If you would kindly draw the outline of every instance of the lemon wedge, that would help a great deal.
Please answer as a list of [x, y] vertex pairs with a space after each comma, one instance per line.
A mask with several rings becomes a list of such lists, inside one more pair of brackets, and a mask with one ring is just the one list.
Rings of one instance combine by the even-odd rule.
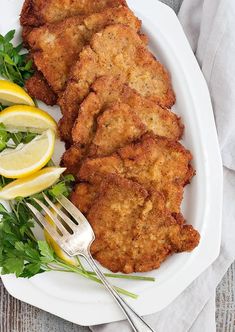
[[26, 144], [19, 144], [16, 149], [6, 149], [0, 153], [0, 174], [8, 178], [20, 178], [28, 176], [36, 172], [48, 163], [54, 151], [55, 138], [55, 134], [53, 130], [49, 129], [41, 135], [36, 137], [30, 142]]
[[61, 174], [65, 171], [66, 168], [54, 167], [47, 167], [32, 175], [26, 178], [16, 180], [5, 186], [0, 192], [0, 198], [6, 200], [11, 200], [17, 197], [27, 197], [34, 194], [38, 193], [46, 189], [51, 186], [59, 179]]
[[0, 123], [3, 123], [7, 129], [7, 130], [12, 131], [30, 132], [37, 133], [41, 133], [46, 130], [50, 129], [56, 132], [57, 130], [57, 126], [56, 122], [49, 114], [42, 110], [32, 106], [20, 105], [14, 105], [3, 110], [0, 114]]
[[0, 102], [3, 105], [21, 104], [30, 105], [34, 106], [34, 103], [31, 97], [27, 94], [25, 90], [16, 84], [15, 83], [4, 80], [0, 80]]
[[[74, 266], [78, 266], [79, 265], [77, 259], [66, 254], [59, 246], [50, 235], [47, 231], [44, 231], [44, 235], [47, 242], [53, 249], [57, 256], [65, 262], [69, 264]], [[52, 219], [48, 216], [45, 217], [49, 224], [50, 223], [55, 229], [56, 227]], [[54, 210], [50, 209], [53, 215], [54, 215], [57, 217], [58, 217], [57, 213]], [[61, 208], [61, 206], [60, 204], [56, 204], [57, 208]]]

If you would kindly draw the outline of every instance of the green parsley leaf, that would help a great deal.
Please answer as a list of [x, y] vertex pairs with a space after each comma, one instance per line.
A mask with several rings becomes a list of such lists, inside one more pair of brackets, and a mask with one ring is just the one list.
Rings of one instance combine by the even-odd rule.
[[29, 278], [34, 276], [35, 275], [39, 273], [41, 273], [44, 271], [41, 268], [41, 262], [38, 262], [34, 263], [30, 263], [26, 265], [24, 270], [22, 274], [21, 273], [21, 277], [25, 278]]
[[[32, 60], [27, 60], [27, 53], [22, 53], [23, 46], [22, 43], [14, 47], [12, 43], [12, 38], [13, 40], [15, 34], [15, 30], [11, 30], [4, 36], [0, 34], [0, 76], [1, 76], [21, 86], [24, 86], [25, 80], [32, 76], [33, 74], [32, 64]], [[2, 108], [0, 106], [0, 111]]]
[[48, 190], [49, 195], [53, 198], [55, 198], [61, 195], [68, 197], [71, 192], [73, 182], [75, 181], [74, 176], [70, 174], [68, 175], [63, 176], [63, 180], [52, 186], [52, 188]]
[[0, 176], [0, 189], [4, 187], [6, 185], [14, 180], [15, 179], [10, 179], [6, 178], [1, 175]]
[[28, 132], [27, 133], [23, 133], [22, 141], [21, 142], [25, 144], [26, 144], [32, 141], [37, 135], [38, 134]]
[[15, 257], [11, 257], [7, 259], [6, 259], [3, 266], [3, 270], [5, 274], [8, 273], [15, 273], [18, 278], [23, 271], [24, 267], [24, 262], [23, 258]]
[[0, 111], [1, 111], [8, 107], [9, 106], [3, 105], [1, 102], [0, 105]]
[[16, 148], [20, 143], [26, 144], [32, 141], [38, 134], [29, 132], [9, 132], [3, 123], [0, 123], [0, 152], [6, 148]]
[[24, 243], [21, 241], [19, 241], [15, 243], [15, 248], [19, 251], [24, 252]]
[[4, 36], [5, 42], [9, 42], [13, 39], [15, 34], [15, 30], [12, 30], [10, 31]]
[[6, 148], [8, 140], [9, 140], [9, 137], [4, 125], [1, 122], [0, 125], [0, 151], [4, 150]]
[[64, 180], [66, 183], [75, 182], [75, 177], [71, 174], [67, 174], [63, 176]]
[[19, 132], [18, 132], [17, 133], [13, 133], [11, 134], [11, 138], [17, 147], [22, 141], [23, 135], [23, 133]]
[[42, 259], [43, 263], [49, 263], [54, 261], [54, 252], [51, 247], [50, 247], [46, 241], [38, 241], [38, 246], [40, 251], [41, 257], [42, 255], [41, 261]]

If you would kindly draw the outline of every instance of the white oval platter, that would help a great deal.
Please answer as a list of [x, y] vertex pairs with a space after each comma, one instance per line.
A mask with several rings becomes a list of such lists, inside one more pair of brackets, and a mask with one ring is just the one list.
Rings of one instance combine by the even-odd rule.
[[[115, 280], [115, 284], [139, 294], [138, 300], [126, 299], [140, 315], [147, 315], [161, 310], [168, 305], [200, 274], [216, 259], [219, 253], [221, 232], [222, 188], [222, 166], [210, 97], [206, 83], [178, 20], [175, 14], [170, 8], [155, 0], [129, 0], [128, 3], [130, 7], [143, 22], [143, 31], [149, 35], [151, 51], [170, 71], [177, 100], [173, 110], [181, 116], [186, 128], [183, 141], [184, 145], [191, 150], [194, 156], [193, 163], [197, 173], [192, 182], [186, 189], [183, 205], [183, 211], [188, 223], [192, 224], [201, 233], [201, 240], [199, 246], [191, 253], [184, 253], [175, 255], [167, 260], [160, 269], [144, 274], [156, 277], [156, 282], [125, 281]], [[11, 275], [2, 277], [3, 283], [11, 295], [23, 301], [70, 321], [82, 325], [93, 325], [125, 319], [107, 292], [100, 286], [75, 275], [57, 272], [40, 274], [30, 279], [17, 279]], [[16, 40], [20, 35], [18, 19], [23, 0], [9, 0], [1, 4], [0, 19], [0, 34], [14, 28], [17, 32]], [[61, 116], [57, 107], [50, 108], [40, 103], [41, 108], [45, 109], [58, 120]], [[57, 158], [61, 152], [62, 145], [58, 143]]]

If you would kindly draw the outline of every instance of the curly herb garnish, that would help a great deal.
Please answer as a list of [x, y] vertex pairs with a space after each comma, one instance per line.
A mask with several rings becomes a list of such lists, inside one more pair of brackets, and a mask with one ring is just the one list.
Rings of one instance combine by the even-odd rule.
[[28, 59], [28, 53], [23, 52], [23, 43], [20, 44], [15, 47], [11, 42], [15, 34], [15, 30], [11, 30], [4, 36], [0, 34], [0, 76], [13, 82], [21, 86], [24, 86], [26, 80], [31, 77], [33, 73], [32, 65], [33, 61]]

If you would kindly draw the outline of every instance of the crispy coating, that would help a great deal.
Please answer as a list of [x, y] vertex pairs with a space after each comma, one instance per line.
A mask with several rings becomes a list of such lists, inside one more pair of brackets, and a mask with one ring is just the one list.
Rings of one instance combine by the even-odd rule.
[[151, 190], [148, 191], [138, 184], [132, 181], [116, 176], [112, 176], [104, 181], [100, 189], [100, 192], [88, 214], [88, 219], [97, 237], [91, 247], [92, 255], [104, 266], [114, 272], [132, 273], [133, 272], [144, 272], [159, 268], [162, 262], [170, 255], [174, 253], [193, 250], [198, 244], [200, 237], [198, 233], [192, 226], [179, 224], [175, 218], [173, 218], [165, 206], [164, 197], [158, 192]]
[[38, 28], [33, 29], [28, 35], [27, 40], [35, 64], [38, 70], [42, 72], [48, 83], [52, 88], [54, 92], [58, 94], [64, 89], [71, 67], [78, 58], [79, 54], [84, 46], [88, 44], [93, 34], [101, 30], [108, 25], [116, 23], [120, 23], [125, 24], [133, 28], [134, 30], [139, 31], [141, 23], [127, 7], [120, 7], [118, 8], [107, 9], [102, 12], [86, 17], [71, 17], [53, 24], [46, 24]]
[[177, 115], [151, 101], [147, 98], [141, 96], [138, 92], [131, 88], [121, 80], [115, 77], [109, 76], [104, 76], [97, 79], [92, 86], [89, 95], [85, 98], [80, 107], [76, 121], [72, 131], [72, 138], [74, 143], [79, 144], [86, 145], [91, 143], [94, 136], [94, 128], [96, 128], [96, 118], [106, 110], [105, 109], [116, 102], [124, 103], [130, 106], [131, 110], [136, 113], [148, 129], [150, 131], [157, 135], [166, 137], [175, 140], [179, 140], [182, 136], [184, 127]]
[[[111, 76], [103, 76], [96, 80], [92, 86], [91, 91], [81, 105], [79, 111], [77, 119], [72, 131], [72, 135], [73, 141], [76, 146], [66, 151], [63, 157], [63, 164], [75, 174], [77, 173], [81, 160], [85, 156], [102, 156], [112, 152], [139, 137], [146, 131], [151, 132], [157, 135], [167, 137], [173, 140], [181, 139], [184, 128], [179, 118], [172, 112], [157, 105], [153, 102], [142, 96], [119, 79]], [[78, 155], [77, 160], [73, 156], [73, 151], [80, 147], [82, 147], [84, 153]], [[130, 108], [127, 112], [127, 104]], [[131, 117], [130, 111], [133, 115]]]
[[126, 146], [120, 149], [115, 153], [107, 157], [88, 159], [83, 162], [78, 174], [78, 178], [83, 181], [86, 181], [92, 184], [100, 184], [106, 174], [118, 174], [128, 179], [131, 179], [143, 185], [147, 188], [153, 188], [162, 193], [166, 199], [166, 207], [173, 213], [179, 213], [181, 203], [183, 196], [183, 188], [191, 179], [195, 172], [190, 164], [192, 157], [191, 153], [182, 146], [181, 144], [162, 137], [155, 137], [151, 135], [145, 135], [137, 142]]
[[21, 13], [20, 22], [22, 26], [28, 26], [37, 27], [42, 25], [46, 23], [52, 23], [60, 21], [68, 17], [76, 16], [81, 15], [88, 15], [100, 12], [106, 8], [113, 8], [126, 5], [125, 0], [65, 0], [25, 0]]
[[33, 76], [26, 81], [25, 86], [29, 94], [32, 98], [38, 99], [42, 101], [46, 104], [51, 106], [55, 105], [57, 100], [57, 96], [50, 87], [47, 82], [43, 76], [40, 72], [36, 71]]
[[74, 205], [78, 207], [81, 212], [86, 216], [88, 212], [92, 206], [95, 199], [96, 198], [99, 191], [99, 186], [97, 185], [93, 185], [86, 183], [80, 183], [75, 186], [75, 187], [72, 193], [71, 194], [70, 199], [73, 203]]
[[74, 66], [68, 83], [59, 103], [62, 109], [63, 118], [60, 122], [60, 131], [63, 139], [69, 141], [73, 125], [78, 113], [79, 105], [88, 94], [91, 86], [95, 79], [104, 75], [110, 75], [118, 77], [128, 84], [131, 87], [150, 100], [164, 107], [170, 107], [175, 101], [175, 97], [171, 85], [170, 78], [163, 65], [159, 63], [147, 49], [142, 39], [132, 28], [119, 24], [115, 24], [107, 27], [93, 36], [90, 43], [90, 46], [86, 46], [80, 54], [79, 60]]
[[132, 111], [136, 113], [147, 128], [155, 134], [161, 136], [163, 136], [175, 140], [179, 140], [182, 136], [183, 130], [184, 128], [180, 120], [176, 115], [165, 108], [163, 108], [144, 97], [117, 78], [110, 76], [104, 76], [97, 79], [91, 88], [91, 91], [82, 103], [78, 113], [78, 116], [72, 132], [72, 138], [74, 143], [79, 144], [86, 145], [91, 143], [94, 136], [94, 128], [96, 128], [96, 118], [108, 107], [118, 101], [119, 102], [129, 105]]
[[104, 156], [110, 154], [114, 152], [119, 148], [124, 146], [129, 143], [136, 140], [146, 132], [147, 128], [141, 120], [139, 116], [132, 110], [130, 106], [125, 104], [119, 103], [114, 103], [116, 104], [109, 108], [97, 119], [97, 129], [94, 138], [90, 147], [88, 155], [91, 156]]
[[72, 174], [76, 174], [83, 159], [87, 156], [100, 156], [112, 153], [117, 149], [124, 146], [140, 137], [146, 132], [146, 127], [138, 116], [128, 105], [120, 103], [116, 103], [111, 107], [106, 109], [98, 119], [97, 122], [97, 129], [91, 145], [87, 144], [73, 144], [64, 154], [62, 158], [62, 163]]
[[[72, 131], [72, 139], [75, 144], [86, 147], [92, 143], [99, 150], [100, 144], [107, 144], [100, 136], [104, 137], [105, 133], [105, 122], [112, 121], [112, 116], [115, 112], [113, 111], [109, 113], [106, 109], [111, 107], [113, 108], [124, 107], [124, 104], [128, 105], [133, 113], [135, 113], [135, 117], [139, 117], [139, 119], [145, 126], [147, 131], [152, 131], [154, 134], [176, 140], [180, 139], [182, 136], [184, 128], [179, 118], [172, 112], [155, 104], [155, 103], [142, 96], [119, 79], [111, 76], [104, 76], [97, 79], [91, 88], [91, 91], [82, 103], [79, 110], [77, 119]], [[113, 152], [112, 145], [112, 141], [109, 140], [110, 147], [109, 151], [97, 151], [96, 155], [98, 156], [102, 154]], [[118, 130], [127, 130], [127, 125], [122, 127], [120, 124]], [[119, 119], [126, 116], [119, 111]], [[122, 146], [126, 143], [124, 139]], [[109, 127], [107, 130], [110, 133]]]
[[78, 146], [74, 145], [72, 146], [64, 152], [61, 162], [61, 166], [65, 167], [67, 168], [66, 172], [72, 174], [76, 175], [77, 172], [81, 164], [81, 162], [85, 154], [85, 150]]

